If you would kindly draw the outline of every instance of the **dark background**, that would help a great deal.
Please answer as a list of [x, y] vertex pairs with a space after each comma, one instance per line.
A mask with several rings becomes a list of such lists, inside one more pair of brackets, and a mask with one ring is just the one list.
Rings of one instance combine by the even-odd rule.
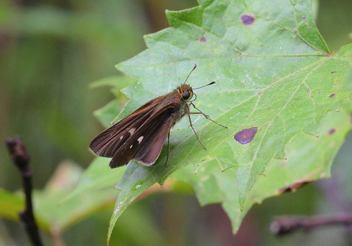
[[[13, 1], [0, 1], [0, 139], [10, 136], [20, 135], [26, 144], [31, 156], [35, 178], [33, 182], [36, 189], [42, 189], [61, 161], [69, 159], [86, 169], [94, 157], [88, 150], [87, 145], [103, 128], [91, 113], [115, 98], [107, 87], [91, 89], [87, 86], [94, 81], [119, 74], [114, 67], [117, 63], [128, 59], [145, 49], [143, 35], [155, 32], [168, 26], [165, 16], [165, 9], [180, 10], [198, 5], [195, 0], [125, 0], [75, 1], [41, 0]], [[267, 200], [261, 205], [255, 205], [245, 219], [237, 236], [232, 235], [230, 222], [220, 205], [213, 205], [200, 208], [195, 196], [180, 193], [160, 194], [152, 195], [135, 203], [119, 218], [127, 222], [122, 223], [125, 227], [121, 228], [118, 222], [112, 237], [111, 245], [158, 245], [352, 245], [347, 235], [347, 229], [343, 227], [326, 228], [307, 233], [298, 233], [279, 239], [272, 236], [269, 232], [269, 224], [272, 216], [286, 214], [328, 214], [342, 212], [349, 209], [352, 199], [349, 176], [352, 171], [350, 157], [352, 138], [350, 137], [339, 153], [333, 166], [333, 179], [308, 185], [296, 192]], [[320, 0], [317, 12], [317, 26], [331, 50], [338, 51], [340, 47], [352, 41], [352, 0]], [[67, 245], [105, 245], [107, 227], [112, 208], [107, 209], [80, 222], [67, 230], [63, 236]], [[20, 178], [16, 169], [11, 163], [4, 145], [0, 144], [0, 187], [10, 191], [15, 191], [21, 188]], [[0, 245], [26, 245], [28, 240], [19, 223], [0, 220]], [[139, 223], [139, 216], [145, 216], [150, 226], [155, 227], [160, 235], [145, 235]], [[161, 237], [166, 243], [160, 242]]]

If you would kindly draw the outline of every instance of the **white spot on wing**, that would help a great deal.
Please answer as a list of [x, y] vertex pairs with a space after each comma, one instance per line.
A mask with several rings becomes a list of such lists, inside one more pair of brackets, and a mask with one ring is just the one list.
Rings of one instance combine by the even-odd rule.
[[120, 139], [121, 141], [123, 138], [123, 136], [121, 136]]
[[130, 150], [133, 146], [132, 144], [130, 147]]
[[137, 140], [139, 144], [141, 143], [144, 137], [145, 136], [142, 136], [137, 139]]
[[132, 135], [135, 131], [136, 129], [135, 128], [131, 128], [128, 132]]

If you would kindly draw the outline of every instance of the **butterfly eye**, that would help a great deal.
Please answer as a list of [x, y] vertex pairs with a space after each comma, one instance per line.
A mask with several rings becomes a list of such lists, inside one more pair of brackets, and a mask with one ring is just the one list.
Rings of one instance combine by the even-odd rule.
[[189, 91], [184, 91], [182, 95], [182, 98], [185, 100], [189, 99], [190, 95]]

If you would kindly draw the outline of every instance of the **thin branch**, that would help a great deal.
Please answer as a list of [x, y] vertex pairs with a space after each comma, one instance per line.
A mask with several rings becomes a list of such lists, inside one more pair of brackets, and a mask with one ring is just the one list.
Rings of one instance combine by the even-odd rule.
[[304, 217], [288, 216], [278, 217], [272, 222], [270, 226], [270, 230], [273, 234], [278, 235], [283, 235], [291, 233], [299, 229], [307, 231], [308, 230], [314, 229], [318, 227], [324, 226], [337, 225], [343, 225], [345, 226], [352, 225], [352, 214], [338, 214], [340, 215], [328, 216], [322, 216]]
[[32, 172], [29, 165], [29, 156], [23, 143], [19, 136], [14, 138], [7, 138], [5, 141], [9, 151], [12, 160], [15, 165], [19, 170], [22, 176], [23, 190], [25, 194], [26, 202], [26, 207], [24, 211], [19, 212], [19, 215], [22, 222], [33, 245], [36, 246], [41, 246], [43, 245], [40, 238], [37, 225], [35, 219], [33, 211], [32, 198], [31, 194], [32, 192], [32, 181], [31, 183]]
[[[333, 208], [336, 212], [334, 213], [349, 213], [350, 210], [351, 212], [351, 207], [344, 194], [343, 195], [342, 183], [343, 177], [337, 173], [334, 173], [331, 178], [326, 180], [321, 180], [315, 183], [315, 184], [321, 192], [323, 195], [325, 199], [324, 200], [328, 202]], [[346, 231], [346, 239], [350, 246], [351, 244], [352, 246], [352, 225], [349, 225]]]

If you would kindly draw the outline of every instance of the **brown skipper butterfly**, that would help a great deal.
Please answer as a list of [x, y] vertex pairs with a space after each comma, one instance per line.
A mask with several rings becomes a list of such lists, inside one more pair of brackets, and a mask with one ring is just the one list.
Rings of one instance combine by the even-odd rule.
[[[201, 114], [207, 119], [217, 124], [222, 127], [227, 128], [209, 118], [209, 116], [200, 111], [193, 103], [196, 97], [191, 86], [185, 83], [190, 75], [196, 69], [196, 65], [189, 74], [183, 84], [168, 94], [161, 96], [151, 100], [140, 107], [132, 113], [95, 137], [89, 146], [92, 151], [99, 156], [112, 158], [109, 164], [111, 168], [119, 167], [128, 164], [131, 160], [135, 160], [146, 166], [149, 166], [155, 163], [159, 156], [167, 137], [168, 139], [168, 151], [165, 167], [167, 163], [169, 155], [169, 139], [171, 127], [180, 119], [187, 114], [192, 129], [197, 139], [204, 149], [206, 149], [200, 140], [192, 124], [190, 114]], [[197, 112], [190, 112], [191, 105]], [[214, 81], [205, 86], [216, 83]], [[195, 96], [194, 100], [191, 99]]]

